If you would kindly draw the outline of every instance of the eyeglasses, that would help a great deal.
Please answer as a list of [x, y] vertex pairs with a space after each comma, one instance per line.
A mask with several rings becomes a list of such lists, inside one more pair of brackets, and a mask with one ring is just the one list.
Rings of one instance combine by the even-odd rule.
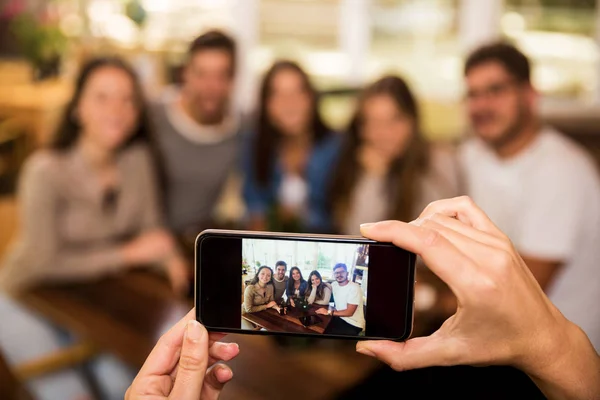
[[466, 93], [465, 98], [466, 101], [473, 101], [479, 98], [495, 99], [506, 93], [509, 89], [518, 83], [514, 80], [509, 80], [509, 81], [493, 83], [482, 89], [476, 90], [470, 90]]

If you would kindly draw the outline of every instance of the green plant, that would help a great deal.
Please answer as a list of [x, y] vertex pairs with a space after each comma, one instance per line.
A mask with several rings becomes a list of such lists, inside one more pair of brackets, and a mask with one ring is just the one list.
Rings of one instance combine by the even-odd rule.
[[331, 260], [328, 256], [327, 258], [323, 253], [319, 253], [318, 255], [317, 262], [317, 269], [324, 269], [322, 270], [329, 269], [331, 266]]
[[18, 42], [24, 56], [32, 63], [37, 66], [53, 62], [61, 57], [67, 46], [67, 38], [61, 30], [57, 21], [47, 17], [45, 18], [40, 17], [30, 12], [23, 12], [13, 17], [10, 24], [12, 30]]

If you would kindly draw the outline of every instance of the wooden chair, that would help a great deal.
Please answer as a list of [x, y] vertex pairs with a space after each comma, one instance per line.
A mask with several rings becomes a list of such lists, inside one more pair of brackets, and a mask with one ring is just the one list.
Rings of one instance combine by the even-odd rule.
[[2, 354], [0, 354], [0, 394], [4, 400], [33, 400], [33, 397], [27, 391], [21, 382], [10, 369]]
[[21, 167], [29, 153], [29, 145], [26, 131], [18, 120], [13, 118], [0, 121], [0, 196], [12, 195], [15, 193], [18, 177]]

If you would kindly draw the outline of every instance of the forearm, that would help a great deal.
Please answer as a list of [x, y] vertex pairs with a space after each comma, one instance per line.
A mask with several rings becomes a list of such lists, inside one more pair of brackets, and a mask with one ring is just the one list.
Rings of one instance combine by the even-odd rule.
[[37, 271], [35, 274], [41, 279], [52, 281], [66, 281], [84, 279], [90, 279], [114, 273], [123, 268], [124, 264], [124, 260], [119, 246], [107, 246], [99, 248], [87, 250], [61, 250], [53, 256], [47, 258], [45, 262], [38, 259], [34, 261], [37, 266]]
[[554, 340], [556, 349], [547, 351], [544, 357], [539, 357], [536, 364], [525, 370], [531, 378], [545, 395], [551, 400], [600, 399], [600, 357], [583, 331], [575, 325], [569, 322], [564, 334]]
[[355, 311], [356, 310], [352, 310], [347, 309], [343, 310], [334, 310], [332, 314], [333, 316], [340, 317], [349, 317], [353, 315]]
[[308, 298], [308, 304], [313, 304], [315, 302], [316, 294], [316, 289], [313, 287], [310, 294]]
[[252, 305], [246, 306], [245, 304], [245, 311], [250, 313], [262, 311], [268, 308], [266, 304], [262, 305]]

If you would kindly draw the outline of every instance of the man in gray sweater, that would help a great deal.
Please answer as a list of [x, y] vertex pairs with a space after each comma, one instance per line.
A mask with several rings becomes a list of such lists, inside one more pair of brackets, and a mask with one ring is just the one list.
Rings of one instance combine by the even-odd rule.
[[182, 73], [182, 85], [168, 88], [151, 110], [161, 159], [167, 222], [173, 232], [181, 237], [190, 238], [211, 223], [215, 207], [228, 178], [236, 166], [242, 141], [242, 116], [233, 110], [231, 104], [235, 66], [235, 41], [220, 31], [210, 31], [200, 36], [190, 44], [186, 61]]

